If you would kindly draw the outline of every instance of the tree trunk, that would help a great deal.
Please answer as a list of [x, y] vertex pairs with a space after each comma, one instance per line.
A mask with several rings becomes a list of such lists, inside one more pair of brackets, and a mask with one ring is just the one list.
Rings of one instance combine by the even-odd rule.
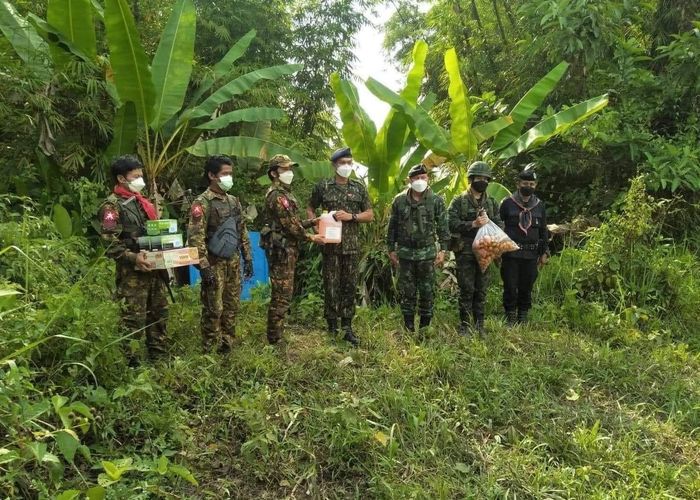
[[506, 34], [504, 28], [498, 8], [498, 4], [497, 0], [492, 0], [492, 4], [500, 34], [503, 44], [506, 45], [507, 41]]
[[514, 15], [509, 4], [510, 0], [506, 0], [504, 3], [504, 7], [507, 16], [511, 25], [511, 27], [515, 28], [516, 24], [516, 20]]

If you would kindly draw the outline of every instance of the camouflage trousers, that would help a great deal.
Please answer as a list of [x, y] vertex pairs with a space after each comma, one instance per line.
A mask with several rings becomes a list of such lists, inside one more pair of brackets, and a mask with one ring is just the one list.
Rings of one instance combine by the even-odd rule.
[[240, 259], [237, 255], [229, 259], [210, 257], [209, 262], [215, 277], [215, 285], [209, 285], [202, 283], [200, 296], [202, 304], [201, 327], [203, 346], [206, 352], [210, 350], [221, 342], [226, 347], [232, 347], [235, 334], [235, 322], [240, 306], [241, 279]]
[[355, 316], [356, 293], [359, 274], [359, 254], [333, 254], [323, 253], [324, 314], [327, 320], [350, 319]]
[[[116, 266], [116, 298], [121, 301], [122, 329], [126, 335], [141, 330], [138, 335], [142, 337], [145, 328], [146, 336], [146, 343], [150, 357], [155, 357], [166, 352], [167, 337], [166, 328], [168, 313], [168, 305], [163, 277], [164, 271], [141, 272], [134, 269], [134, 264], [118, 262]], [[127, 356], [132, 357], [133, 353], [128, 351]]]
[[418, 312], [421, 317], [431, 317], [433, 309], [434, 295], [435, 273], [434, 259], [424, 260], [416, 260], [400, 259], [398, 269], [398, 285], [400, 306], [403, 316], [414, 316], [416, 311], [416, 303], [418, 306]]
[[271, 286], [271, 297], [268, 309], [267, 324], [267, 337], [269, 342], [273, 344], [279, 341], [283, 334], [285, 317], [289, 310], [294, 290], [294, 280], [295, 268], [299, 253], [298, 248], [274, 248], [266, 252]]
[[461, 253], [456, 256], [456, 263], [457, 279], [460, 293], [459, 300], [459, 305], [460, 317], [463, 322], [472, 316], [476, 319], [483, 319], [487, 289], [489, 283], [488, 272], [482, 273], [478, 263], [474, 255], [471, 250]]

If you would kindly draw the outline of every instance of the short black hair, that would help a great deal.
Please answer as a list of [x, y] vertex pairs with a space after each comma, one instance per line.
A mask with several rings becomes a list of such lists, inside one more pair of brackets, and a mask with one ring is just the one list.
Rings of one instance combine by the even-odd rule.
[[136, 155], [123, 155], [114, 159], [110, 167], [113, 178], [116, 182], [118, 176], [120, 175], [125, 177], [129, 172], [136, 169], [143, 168], [143, 165]]
[[224, 165], [229, 165], [234, 166], [235, 164], [233, 160], [229, 156], [223, 155], [214, 155], [216, 156], [211, 156], [206, 160], [205, 165], [204, 177], [208, 180], [208, 174], [211, 173], [216, 176], [221, 170]]

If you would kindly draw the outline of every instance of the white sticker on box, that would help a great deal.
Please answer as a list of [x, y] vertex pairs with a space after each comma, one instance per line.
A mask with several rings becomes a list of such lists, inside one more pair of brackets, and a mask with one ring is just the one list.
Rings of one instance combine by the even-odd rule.
[[339, 240], [341, 239], [342, 227], [326, 227], [325, 229], [325, 233], [324, 237], [327, 239], [332, 240]]
[[169, 233], [176, 233], [177, 231], [177, 220], [171, 220], [170, 223], [169, 229]]

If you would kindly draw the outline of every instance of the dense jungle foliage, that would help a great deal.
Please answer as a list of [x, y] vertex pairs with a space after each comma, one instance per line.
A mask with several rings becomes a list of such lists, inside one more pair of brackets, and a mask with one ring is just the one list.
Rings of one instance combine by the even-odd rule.
[[[700, 146], [700, 0], [397, 0], [204, 1], [200, 0], [0, 0], [0, 495], [4, 498], [587, 498], [697, 498], [700, 494]], [[293, 186], [299, 200], [307, 201], [314, 181], [329, 174], [328, 153], [343, 144], [350, 144], [363, 165], [377, 217], [365, 230], [356, 330], [363, 343], [357, 351], [325, 334], [319, 251], [311, 245], [303, 249], [285, 346], [267, 346], [264, 333], [269, 287], [261, 283], [240, 311], [238, 344], [230, 355], [201, 354], [199, 287], [177, 286], [168, 324], [170, 352], [166, 360], [129, 367], [120, 347], [140, 338], [140, 331], [123, 335], [114, 294], [114, 264], [104, 256], [95, 227], [98, 207], [111, 188], [108, 166], [114, 154], [137, 151], [145, 162], [151, 197], [182, 221], [189, 202], [201, 189], [203, 155], [223, 152], [237, 157], [233, 191], [246, 208], [250, 229], [260, 228], [266, 158], [281, 151], [303, 164]], [[434, 167], [432, 186], [448, 198], [465, 187], [464, 168], [474, 158], [492, 162], [498, 183], [511, 190], [518, 167], [535, 160], [554, 233], [553, 256], [538, 278], [530, 323], [509, 329], [502, 320], [499, 270], [491, 269], [485, 339], [464, 339], [457, 334], [457, 293], [453, 259], [439, 270], [435, 324], [421, 336], [403, 333], [384, 238], [388, 201], [405, 186], [406, 169], [422, 159]], [[380, 73], [363, 82], [354, 77], [357, 37], [369, 24], [384, 33], [384, 51], [404, 75], [402, 88], [391, 88]], [[366, 104], [356, 99], [361, 85], [392, 106], [383, 123], [373, 123]]]

